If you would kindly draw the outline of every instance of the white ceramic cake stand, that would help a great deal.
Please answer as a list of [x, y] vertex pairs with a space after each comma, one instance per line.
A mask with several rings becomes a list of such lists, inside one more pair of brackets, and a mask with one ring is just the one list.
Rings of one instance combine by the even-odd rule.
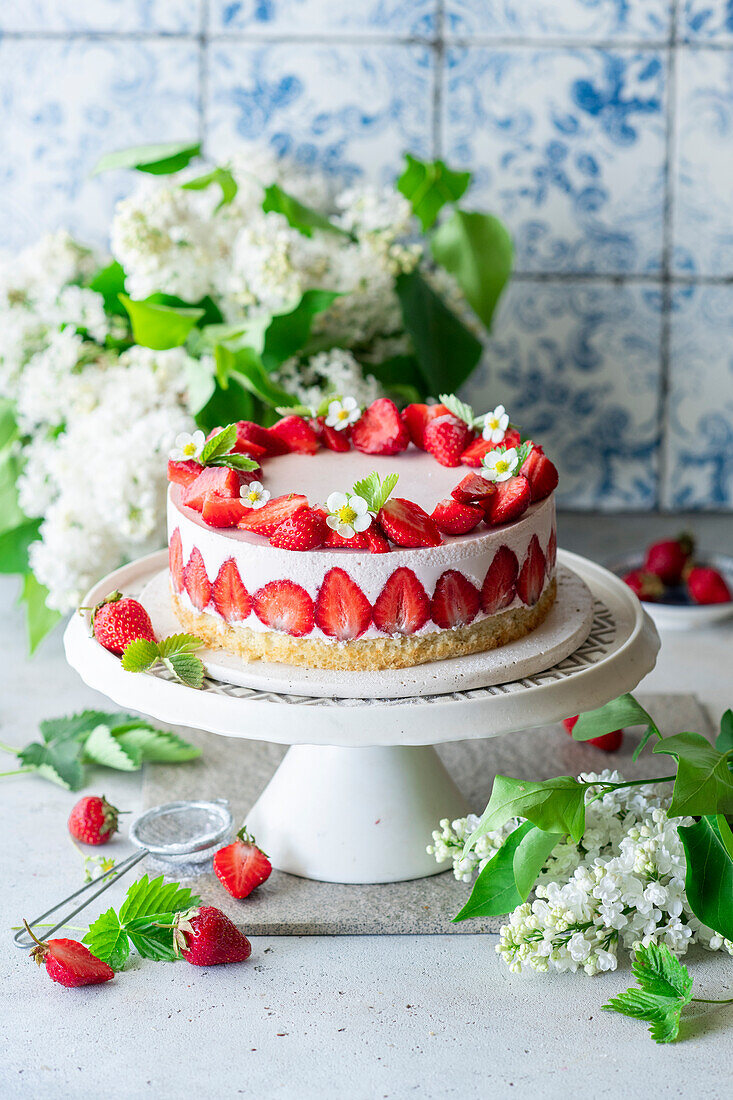
[[[424, 850], [437, 819], [463, 816], [469, 807], [432, 747], [442, 742], [495, 736], [549, 723], [598, 706], [636, 686], [653, 667], [660, 644], [656, 629], [629, 588], [605, 569], [576, 555], [560, 551], [558, 600], [544, 628], [554, 639], [551, 657], [537, 663], [537, 631], [506, 649], [504, 682], [496, 653], [485, 655], [488, 686], [476, 686], [475, 656], [421, 666], [416, 688], [409, 698], [354, 698], [354, 674], [342, 674], [349, 697], [339, 696], [330, 673], [331, 695], [303, 693], [303, 670], [290, 670], [301, 694], [288, 692], [281, 665], [275, 691], [261, 686], [261, 664], [251, 665], [255, 687], [246, 686], [241, 662], [235, 684], [210, 676], [200, 692], [179, 684], [164, 670], [132, 675], [90, 637], [86, 617], [74, 615], [63, 635], [67, 658], [86, 683], [121, 704], [167, 723], [292, 746], [245, 821], [278, 869], [313, 879], [345, 883], [393, 882], [427, 876], [442, 870]], [[98, 582], [83, 602], [91, 607], [114, 588], [145, 599], [167, 559], [164, 551], [126, 566]], [[469, 689], [457, 689], [455, 666], [463, 662], [470, 666]], [[221, 655], [204, 653], [221, 677]], [[565, 651], [557, 641], [565, 621]]]

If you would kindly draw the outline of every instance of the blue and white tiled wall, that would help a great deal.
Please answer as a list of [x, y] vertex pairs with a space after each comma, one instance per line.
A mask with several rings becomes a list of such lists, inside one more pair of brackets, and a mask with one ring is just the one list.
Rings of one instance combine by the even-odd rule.
[[119, 177], [88, 178], [99, 153], [133, 143], [200, 136], [214, 156], [241, 139], [255, 140], [352, 178], [391, 179], [406, 148], [476, 169], [473, 200], [502, 215], [516, 239], [517, 273], [502, 306], [486, 365], [468, 387], [478, 406], [500, 397], [523, 426], [543, 437], [562, 465], [565, 502], [576, 508], [630, 509], [733, 508], [733, 8], [732, 0], [1, 0], [0, 22], [0, 244], [15, 247], [62, 223], [87, 239], [102, 241], [114, 200], [130, 183]]

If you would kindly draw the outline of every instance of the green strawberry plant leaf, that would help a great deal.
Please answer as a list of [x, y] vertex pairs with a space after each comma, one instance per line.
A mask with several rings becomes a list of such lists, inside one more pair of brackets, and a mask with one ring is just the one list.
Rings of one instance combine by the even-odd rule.
[[366, 501], [369, 511], [377, 514], [386, 503], [397, 484], [399, 475], [395, 473], [388, 474], [382, 479], [376, 471], [372, 471], [368, 476], [355, 482], [352, 488], [352, 494], [362, 497]]
[[157, 643], [145, 638], [139, 638], [129, 643], [122, 654], [121, 661], [122, 668], [126, 671], [135, 673], [146, 671], [154, 666], [160, 658], [159, 647]]
[[113, 737], [109, 726], [100, 724], [90, 734], [83, 745], [83, 762], [97, 764], [123, 771], [134, 771], [140, 768], [142, 761], [142, 754], [133, 746], [124, 744], [117, 739]]
[[602, 1007], [606, 1010], [612, 1011], [651, 1023], [649, 1030], [656, 1043], [672, 1042], [678, 1035], [682, 1010], [692, 999], [692, 980], [687, 969], [666, 946], [651, 944], [646, 947], [640, 945], [636, 950], [631, 969], [638, 982], [638, 988], [633, 987], [613, 998]]
[[189, 761], [201, 757], [201, 750], [174, 733], [155, 729], [149, 726], [135, 724], [128, 726], [122, 726], [112, 729], [112, 735], [128, 753], [139, 752], [142, 761], [153, 763], [173, 763]]
[[132, 944], [141, 956], [156, 961], [167, 961], [175, 959], [172, 925], [176, 913], [200, 904], [201, 899], [179, 883], [165, 883], [162, 875], [151, 881], [145, 874], [141, 879], [132, 884], [118, 913], [111, 909], [101, 915], [91, 925], [83, 940], [93, 954], [117, 969], [124, 965]]
[[202, 449], [199, 460], [200, 464], [205, 466], [209, 464], [215, 459], [229, 452], [235, 446], [237, 438], [237, 424], [231, 423], [207, 440]]
[[80, 747], [77, 741], [66, 739], [43, 744], [33, 742], [18, 753], [18, 762], [25, 767], [30, 767], [49, 780], [69, 790], [76, 791], [84, 785], [84, 771], [80, 759]]

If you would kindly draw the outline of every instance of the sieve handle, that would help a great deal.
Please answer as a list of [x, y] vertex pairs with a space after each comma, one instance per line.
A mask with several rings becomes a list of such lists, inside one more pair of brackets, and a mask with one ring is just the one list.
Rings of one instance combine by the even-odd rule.
[[[48, 931], [44, 931], [44, 938], [49, 938], [57, 931], [66, 925], [70, 920], [110, 887], [116, 881], [149, 854], [146, 848], [130, 856], [118, 866], [112, 868], [99, 877], [84, 885], [79, 889], [30, 922], [29, 927], [34, 928], [47, 917], [55, 913], [60, 909], [86, 893], [99, 884], [102, 880], [107, 879], [100, 888], [86, 898], [74, 909]], [[14, 935], [14, 941], [17, 947], [26, 950], [31, 948], [36, 944], [26, 933], [25, 929], [21, 929]]]

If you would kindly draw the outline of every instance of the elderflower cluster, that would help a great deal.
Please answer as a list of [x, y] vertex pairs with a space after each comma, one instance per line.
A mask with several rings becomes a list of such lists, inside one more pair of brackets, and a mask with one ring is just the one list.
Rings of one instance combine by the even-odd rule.
[[[538, 972], [583, 970], [590, 975], [616, 968], [619, 947], [631, 952], [638, 944], [664, 944], [677, 955], [684, 955], [690, 945], [698, 941], [711, 950], [725, 949], [733, 955], [733, 944], [703, 924], [694, 915], [685, 896], [685, 854], [676, 828], [692, 820], [667, 817], [670, 797], [652, 784], [609, 791], [593, 802], [598, 787], [589, 787], [586, 793], [586, 830], [579, 845], [567, 838], [556, 847], [540, 872], [533, 898], [517, 907], [501, 930], [497, 952], [514, 972], [528, 967]], [[452, 822], [442, 821], [429, 849], [439, 862], [452, 859], [455, 877], [467, 882], [486, 864], [521, 819], [515, 819], [482, 837], [474, 851], [462, 859], [464, 842], [479, 822], [474, 816]], [[578, 777], [586, 783], [624, 782], [619, 773], [607, 770]]]

